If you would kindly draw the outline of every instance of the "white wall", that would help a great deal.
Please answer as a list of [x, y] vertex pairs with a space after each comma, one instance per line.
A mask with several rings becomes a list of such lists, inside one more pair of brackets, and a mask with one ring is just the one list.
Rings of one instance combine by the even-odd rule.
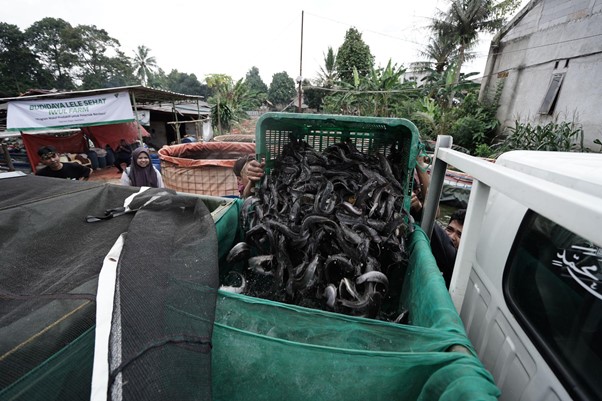
[[[602, 140], [602, 113], [599, 108], [602, 103], [602, 0], [542, 0], [533, 2], [534, 7], [502, 37], [499, 49], [490, 52], [488, 61], [491, 73], [489, 79], [484, 81], [482, 91], [491, 93], [500, 81], [504, 82], [498, 117], [504, 126], [513, 126], [516, 119], [544, 124], [556, 118], [560, 121], [575, 121], [583, 125], [586, 145], [593, 149], [600, 149], [591, 142], [597, 138]], [[553, 115], [539, 115], [538, 111], [548, 88], [553, 73], [566, 72], [558, 95]]]

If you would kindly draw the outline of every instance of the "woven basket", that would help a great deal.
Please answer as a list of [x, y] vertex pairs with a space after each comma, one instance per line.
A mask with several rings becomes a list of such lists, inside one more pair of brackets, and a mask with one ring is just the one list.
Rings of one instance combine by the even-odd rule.
[[182, 192], [214, 196], [239, 196], [237, 180], [232, 170], [235, 161], [241, 156], [255, 153], [255, 143], [225, 142], [204, 142], [202, 143], [192, 143], [170, 146], [166, 146], [158, 151], [161, 162], [161, 173], [166, 187]]

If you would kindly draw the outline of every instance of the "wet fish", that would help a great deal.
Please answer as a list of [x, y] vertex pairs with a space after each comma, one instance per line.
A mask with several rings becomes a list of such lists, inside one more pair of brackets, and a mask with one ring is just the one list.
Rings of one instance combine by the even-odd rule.
[[363, 215], [363, 211], [359, 208], [356, 207], [350, 203], [346, 201], [340, 203], [341, 208], [342, 208], [346, 211], [356, 216], [361, 216]]
[[365, 273], [356, 278], [356, 284], [360, 285], [366, 283], [366, 282], [370, 283], [381, 284], [385, 287], [385, 291], [389, 286], [389, 282], [387, 277], [384, 273], [374, 270]]
[[245, 242], [240, 242], [233, 246], [227, 255], [226, 262], [231, 263], [247, 259], [250, 253], [250, 246]]
[[334, 309], [335, 307], [336, 300], [337, 296], [337, 287], [333, 284], [328, 284], [324, 290], [324, 294], [323, 295], [326, 300], [325, 303], [330, 309]]
[[303, 268], [301, 272], [296, 272], [294, 280], [294, 287], [306, 291], [312, 288], [318, 282], [317, 272], [320, 262], [320, 255], [315, 255], [311, 262], [306, 264], [302, 264]]
[[376, 317], [388, 293], [391, 272], [399, 272], [403, 263], [407, 263], [405, 237], [412, 227], [406, 223], [409, 217], [402, 208], [405, 198], [400, 184], [404, 170], [398, 166], [402, 156], [401, 146], [391, 146], [386, 157], [379, 152], [366, 153], [359, 151], [351, 140], [333, 144], [319, 152], [291, 133], [288, 143], [284, 145], [269, 174], [264, 176], [254, 197], [241, 215], [241, 225], [246, 232], [245, 241], [252, 249], [252, 254], [241, 244], [231, 250], [230, 261], [247, 258], [247, 293], [279, 301], [314, 307], [320, 307], [357, 316]]
[[329, 283], [339, 283], [342, 278], [349, 276], [357, 276], [357, 269], [348, 257], [344, 254], [335, 254], [333, 255], [329, 255], [324, 263], [324, 270], [326, 278]]
[[246, 281], [244, 277], [241, 273], [234, 271], [230, 271], [225, 280], [226, 283], [233, 283], [229, 285], [221, 285], [219, 289], [223, 291], [234, 293], [243, 293], [246, 289]]
[[272, 265], [274, 257], [273, 255], [258, 255], [260, 256], [255, 256], [248, 259], [248, 267], [252, 270], [265, 274], [272, 269]]

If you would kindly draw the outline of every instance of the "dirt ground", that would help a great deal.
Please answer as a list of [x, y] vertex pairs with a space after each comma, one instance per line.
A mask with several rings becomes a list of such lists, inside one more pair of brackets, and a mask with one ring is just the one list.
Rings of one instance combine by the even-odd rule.
[[102, 181], [114, 184], [119, 184], [120, 182], [121, 172], [120, 174], [115, 166], [109, 166], [111, 167], [101, 168], [96, 170], [90, 175], [89, 181]]

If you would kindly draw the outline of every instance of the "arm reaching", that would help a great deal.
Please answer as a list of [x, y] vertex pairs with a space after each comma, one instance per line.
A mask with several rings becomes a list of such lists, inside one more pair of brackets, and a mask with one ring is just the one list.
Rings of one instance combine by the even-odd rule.
[[246, 163], [241, 172], [241, 176], [246, 184], [243, 192], [241, 197], [246, 198], [254, 192], [254, 187], [257, 181], [258, 181], [262, 178], [264, 174], [265, 162], [259, 162], [255, 160], [251, 160]]

